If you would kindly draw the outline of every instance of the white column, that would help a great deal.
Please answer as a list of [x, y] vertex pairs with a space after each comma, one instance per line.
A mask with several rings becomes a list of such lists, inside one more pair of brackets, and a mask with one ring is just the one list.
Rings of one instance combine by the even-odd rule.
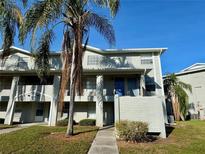
[[119, 97], [116, 93], [115, 95], [114, 98], [114, 111], [115, 123], [119, 121], [120, 121], [120, 103], [119, 105], [120, 101], [119, 103]]
[[96, 78], [96, 126], [101, 127], [103, 127], [103, 75], [97, 75]]
[[53, 95], [51, 99], [50, 106], [49, 122], [48, 123], [49, 126], [56, 126], [57, 121], [57, 117], [58, 113], [57, 115], [58, 105], [58, 96], [60, 85], [60, 76], [54, 76], [53, 91]]
[[11, 125], [13, 121], [13, 118], [15, 110], [15, 97], [17, 92], [17, 88], [19, 79], [19, 77], [13, 77], [12, 83], [11, 85], [11, 89], [8, 103], [6, 113], [4, 124], [6, 124]]
[[143, 96], [144, 94], [144, 90], [142, 89], [145, 89], [145, 78], [144, 74], [141, 74], [140, 77], [140, 96]]

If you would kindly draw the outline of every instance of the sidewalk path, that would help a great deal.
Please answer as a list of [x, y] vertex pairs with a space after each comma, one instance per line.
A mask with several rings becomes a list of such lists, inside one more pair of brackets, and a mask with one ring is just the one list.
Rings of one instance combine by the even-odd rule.
[[17, 127], [11, 128], [2, 129], [0, 130], [0, 134], [4, 134], [19, 130], [25, 128], [36, 125], [42, 125], [45, 123], [29, 123], [27, 124], [19, 124]]
[[99, 130], [89, 150], [88, 154], [119, 154], [118, 148], [117, 146], [116, 139], [114, 131], [114, 127], [110, 127], [112, 128], [103, 128]]

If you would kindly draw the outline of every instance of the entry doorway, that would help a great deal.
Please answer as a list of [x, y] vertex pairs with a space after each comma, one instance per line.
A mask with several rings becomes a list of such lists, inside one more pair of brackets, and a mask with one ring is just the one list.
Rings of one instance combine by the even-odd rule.
[[115, 79], [115, 93], [119, 96], [124, 96], [125, 94], [125, 83], [124, 85], [125, 81], [124, 78], [120, 78], [118, 77], [116, 78]]
[[109, 125], [113, 125], [114, 123], [114, 102], [103, 102], [103, 122], [105, 126]]

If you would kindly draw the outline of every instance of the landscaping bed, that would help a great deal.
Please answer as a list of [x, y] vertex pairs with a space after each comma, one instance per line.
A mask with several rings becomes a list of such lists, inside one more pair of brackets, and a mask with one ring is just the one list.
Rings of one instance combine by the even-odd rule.
[[27, 128], [6, 134], [4, 134], [0, 135], [0, 153], [55, 153], [62, 153], [83, 154], [87, 153], [92, 142], [96, 134], [98, 129], [97, 127], [85, 126], [75, 126], [74, 129], [74, 136], [67, 138], [65, 137], [66, 127], [57, 127], [37, 126], [33, 126], [28, 128]]
[[120, 153], [125, 154], [140, 154], [155, 153], [159, 154], [170, 153], [189, 154], [193, 153], [198, 154], [204, 153], [205, 149], [205, 121], [187, 121], [185, 122], [178, 122], [177, 125], [166, 139], [160, 139], [152, 142], [144, 143], [134, 143], [122, 141], [118, 141], [118, 146]]

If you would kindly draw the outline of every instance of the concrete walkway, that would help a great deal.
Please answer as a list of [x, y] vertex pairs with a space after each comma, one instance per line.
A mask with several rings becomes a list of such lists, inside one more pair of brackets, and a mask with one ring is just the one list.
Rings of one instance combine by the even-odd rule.
[[45, 123], [28, 123], [26, 124], [18, 124], [18, 126], [13, 128], [9, 128], [3, 129], [0, 130], [0, 134], [4, 134], [19, 130], [24, 129], [22, 128], [27, 128], [31, 126], [38, 125], [45, 125]]
[[119, 154], [118, 148], [117, 146], [116, 139], [114, 131], [114, 127], [110, 127], [112, 128], [103, 128], [99, 130], [89, 150], [88, 154]]

